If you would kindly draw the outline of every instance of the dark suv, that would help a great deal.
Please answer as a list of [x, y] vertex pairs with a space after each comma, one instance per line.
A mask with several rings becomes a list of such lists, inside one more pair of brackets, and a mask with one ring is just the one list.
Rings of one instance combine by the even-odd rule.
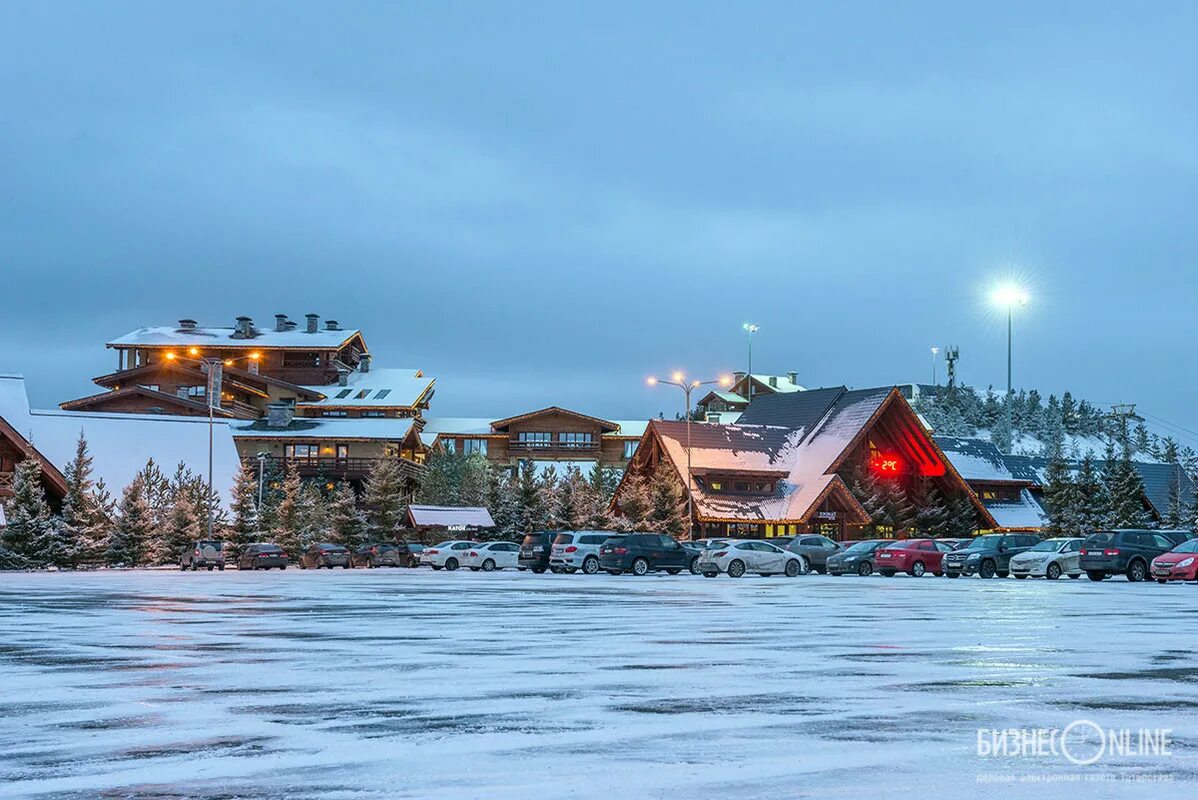
[[1040, 537], [1033, 534], [988, 534], [974, 538], [966, 547], [946, 553], [942, 561], [942, 569], [948, 577], [954, 578], [976, 574], [983, 578], [991, 578], [996, 575], [1006, 578], [1009, 574], [1009, 564], [1011, 556], [1029, 549], [1041, 541]]
[[189, 570], [194, 571], [205, 568], [209, 571], [215, 569], [224, 570], [225, 560], [223, 542], [211, 540], [202, 540], [191, 543], [181, 554], [180, 569], [184, 571]]
[[254, 543], [246, 546], [242, 549], [238, 562], [238, 570], [247, 570], [268, 569], [275, 567], [286, 570], [288, 562], [288, 554], [278, 545], [270, 543]]
[[518, 558], [518, 568], [522, 570], [527, 569], [539, 574], [544, 572], [549, 568], [554, 534], [550, 532], [534, 532], [526, 535], [521, 543]]
[[1142, 581], [1149, 575], [1149, 566], [1154, 558], [1172, 549], [1175, 545], [1171, 538], [1158, 531], [1125, 529], [1095, 532], [1084, 540], [1080, 553], [1080, 566], [1092, 581], [1100, 581], [1109, 576], [1123, 573], [1131, 583]]
[[671, 574], [677, 574], [685, 570], [694, 571], [694, 564], [699, 557], [698, 551], [685, 547], [669, 535], [649, 533], [633, 533], [616, 540], [608, 540], [601, 545], [599, 553], [601, 567], [612, 575], [630, 572], [636, 575], [644, 575], [651, 571], [663, 570]]

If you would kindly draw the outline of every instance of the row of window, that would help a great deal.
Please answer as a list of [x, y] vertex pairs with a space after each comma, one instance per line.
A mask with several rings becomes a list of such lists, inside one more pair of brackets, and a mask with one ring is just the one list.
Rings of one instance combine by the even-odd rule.
[[[488, 439], [462, 439], [446, 438], [441, 441], [447, 453], [454, 454], [459, 452], [459, 440], [461, 443], [460, 448], [462, 453], [468, 455], [476, 453], [484, 455], [488, 454]], [[624, 441], [623, 456], [625, 460], [631, 459], [636, 451], [639, 441], [635, 440]]]
[[[593, 445], [595, 440], [593, 432], [560, 432], [556, 434], [556, 443], [561, 445], [574, 446]], [[550, 446], [554, 444], [555, 440], [554, 434], [550, 432], [521, 431], [517, 433], [517, 441], [531, 446]]]
[[[321, 417], [332, 418], [344, 418], [349, 416], [348, 412], [343, 409], [325, 409], [321, 411]], [[388, 416], [388, 412], [381, 410], [362, 410], [356, 415], [362, 418], [384, 418]]]
[[[772, 481], [757, 481], [719, 477], [710, 478], [695, 478], [700, 485], [713, 492], [729, 492], [763, 494], [772, 494], [776, 484]], [[635, 443], [632, 448], [635, 452]]]
[[[351, 388], [342, 389], [335, 394], [336, 399], [344, 399], [349, 398], [352, 393], [354, 395], [353, 399], [360, 400], [370, 398], [370, 393], [375, 390], [369, 389], [355, 390]], [[375, 392], [373, 399], [378, 400], [384, 399], [391, 393], [392, 389], [380, 389]]]

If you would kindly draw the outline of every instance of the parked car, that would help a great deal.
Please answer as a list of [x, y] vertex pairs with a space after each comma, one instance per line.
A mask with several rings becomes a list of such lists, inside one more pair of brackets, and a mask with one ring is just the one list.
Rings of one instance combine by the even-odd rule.
[[386, 566], [393, 567], [406, 566], [407, 552], [401, 550], [395, 543], [376, 543], [363, 546], [354, 551], [351, 557], [351, 566], [361, 566], [369, 568]]
[[874, 554], [877, 571], [885, 577], [893, 577], [898, 571], [903, 571], [914, 577], [921, 577], [929, 572], [937, 576], [943, 575], [942, 562], [945, 554], [951, 551], [950, 545], [934, 539], [911, 539], [892, 542], [877, 549]]
[[736, 540], [723, 547], [704, 549], [697, 562], [696, 569], [706, 577], [713, 578], [724, 572], [734, 578], [742, 577], [747, 571], [763, 575], [784, 574], [790, 578], [801, 574], [802, 557], [764, 541], [750, 540]]
[[225, 560], [223, 542], [212, 540], [201, 540], [192, 543], [181, 553], [180, 569], [194, 571], [205, 568], [209, 571], [215, 569], [224, 570]]
[[1160, 583], [1166, 583], [1171, 580], [1192, 581], [1198, 581], [1198, 539], [1191, 538], [1171, 550], [1156, 557], [1151, 563], [1151, 575]]
[[554, 538], [550, 559], [550, 570], [573, 573], [580, 569], [586, 574], [594, 574], [600, 571], [599, 549], [606, 540], [621, 538], [620, 534], [606, 532], [581, 531], [560, 533]]
[[554, 533], [541, 531], [526, 534], [520, 545], [518, 565], [519, 569], [523, 570], [527, 569], [539, 574], [544, 572], [548, 569], [551, 556]]
[[512, 568], [517, 568], [520, 548], [516, 543], [504, 541], [492, 541], [475, 544], [463, 551], [460, 559], [461, 565], [469, 568], [473, 571], [492, 571], [497, 569]]
[[[709, 549], [713, 547], [721, 547], [726, 545], [733, 540], [725, 538], [705, 538], [705, 539], [692, 540], [691, 544], [700, 550]], [[782, 546], [775, 541], [775, 545]]]
[[822, 535], [800, 535], [791, 540], [786, 546], [786, 550], [802, 557], [805, 563], [802, 571], [805, 573], [811, 570], [821, 573], [826, 572], [826, 563], [829, 556], [841, 552], [845, 549], [841, 545]]
[[288, 554], [278, 545], [271, 543], [255, 543], [244, 546], [238, 560], [238, 570], [247, 570], [268, 569], [275, 567], [285, 570], [288, 564]]
[[1175, 545], [1171, 540], [1157, 531], [1121, 529], [1096, 532], [1085, 539], [1080, 551], [1080, 567], [1092, 581], [1100, 581], [1111, 575], [1124, 574], [1130, 582], [1139, 582], [1148, 577], [1151, 563], [1157, 557], [1173, 549]]
[[893, 543], [893, 540], [867, 540], [854, 543], [837, 553], [830, 555], [826, 561], [826, 567], [828, 574], [835, 576], [847, 574], [854, 574], [865, 577], [871, 574], [875, 568], [875, 553], [879, 548]]
[[630, 572], [636, 575], [643, 575], [651, 571], [663, 570], [671, 574], [676, 574], [684, 570], [694, 569], [700, 556], [668, 535], [649, 533], [635, 533], [604, 542], [600, 549], [600, 566], [612, 575]]
[[465, 540], [449, 540], [424, 549], [419, 556], [421, 565], [427, 564], [435, 570], [446, 569], [450, 571], [456, 570], [460, 566], [463, 553], [478, 543], [473, 541]]
[[1157, 530], [1153, 532], [1163, 536], [1173, 542], [1175, 546], [1194, 539], [1195, 535], [1191, 532], [1186, 530]]
[[1010, 574], [1019, 579], [1030, 577], [1043, 577], [1053, 581], [1065, 574], [1074, 579], [1080, 578], [1082, 573], [1079, 561], [1080, 557], [1080, 550], [1083, 539], [1074, 537], [1057, 537], [1043, 540], [1032, 547], [1011, 557], [1009, 564]]
[[988, 534], [973, 538], [967, 546], [959, 550], [954, 550], [943, 559], [942, 566], [944, 574], [951, 578], [956, 578], [962, 575], [971, 576], [976, 574], [983, 578], [991, 578], [996, 575], [1006, 578], [1009, 574], [1009, 562], [1012, 557], [1033, 547], [1040, 541], [1040, 537], [1030, 534]]
[[968, 545], [968, 544], [972, 539], [949, 537], [939, 538], [935, 540], [949, 546], [949, 551], [960, 549]]
[[341, 545], [330, 543], [317, 543], [312, 545], [300, 555], [299, 564], [301, 569], [314, 568], [312, 569], [341, 567], [346, 569], [350, 568], [351, 555], [348, 549]]
[[401, 550], [407, 549], [403, 559], [402, 565], [411, 568], [418, 568], [421, 564], [421, 555], [425, 548], [423, 544], [411, 542], [400, 542], [398, 546]]

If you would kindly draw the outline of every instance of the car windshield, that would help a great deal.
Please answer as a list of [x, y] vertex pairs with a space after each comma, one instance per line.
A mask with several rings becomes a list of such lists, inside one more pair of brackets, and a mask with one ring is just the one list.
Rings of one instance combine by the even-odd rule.
[[454, 540], [447, 540], [434, 545], [435, 548], [444, 548], [448, 547], [452, 544]]
[[540, 545], [544, 545], [549, 538], [548, 534], [529, 534], [524, 537], [522, 544], [525, 546]]
[[573, 535], [564, 533], [556, 536], [553, 541], [554, 544], [569, 544], [573, 542]]
[[1002, 535], [989, 535], [974, 538], [967, 547], [962, 549], [972, 551], [990, 549], [997, 547], [1002, 538]]
[[1112, 543], [1118, 535], [1114, 532], [1095, 532], [1084, 541], [1087, 546], [1104, 545]]
[[1173, 552], [1182, 553], [1198, 553], [1198, 539], [1191, 539], [1179, 545], [1173, 549]]
[[1060, 547], [1064, 540], [1045, 540], [1038, 543], [1029, 550], [1029, 552], [1054, 552]]
[[870, 552], [879, 547], [881, 543], [875, 542], [859, 542], [847, 548], [846, 553], [855, 553]]

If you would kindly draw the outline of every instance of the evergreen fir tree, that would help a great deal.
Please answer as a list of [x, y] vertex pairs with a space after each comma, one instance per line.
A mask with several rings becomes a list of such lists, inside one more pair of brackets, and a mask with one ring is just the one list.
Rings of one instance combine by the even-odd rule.
[[149, 502], [146, 491], [145, 472], [138, 474], [124, 490], [118, 509], [118, 519], [107, 548], [105, 559], [110, 566], [121, 566], [132, 567], [142, 565], [145, 561], [147, 544], [153, 532], [154, 520], [154, 511]]
[[370, 538], [380, 541], [390, 542], [396, 539], [397, 534], [404, 526], [406, 521], [407, 499], [401, 467], [397, 459], [384, 459], [377, 462], [366, 482], [362, 501], [367, 513], [367, 531]]
[[454, 506], [461, 505], [459, 495], [460, 473], [460, 460], [458, 456], [441, 450], [435, 450], [426, 461], [417, 496], [420, 504], [446, 506]]
[[913, 482], [909, 497], [915, 508], [914, 527], [920, 535], [935, 537], [947, 536], [950, 528], [950, 522], [948, 506], [942, 494], [930, 480], [922, 477]]
[[4, 548], [31, 566], [47, 566], [48, 554], [44, 551], [53, 538], [58, 527], [52, 517], [45, 495], [40, 464], [34, 458], [26, 458], [16, 464], [12, 482], [12, 495], [6, 506], [7, 524], [0, 542]]
[[1092, 456], [1087, 454], [1083, 459], [1074, 480], [1079, 496], [1079, 508], [1078, 521], [1080, 535], [1087, 535], [1104, 527], [1110, 514], [1110, 503], [1106, 485]]
[[365, 516], [358, 507], [356, 496], [350, 484], [342, 482], [337, 485], [333, 493], [329, 507], [329, 541], [342, 544], [352, 550], [364, 546], [368, 541]]
[[1062, 426], [1066, 434], [1074, 434], [1078, 433], [1077, 422], [1077, 405], [1073, 396], [1070, 391], [1064, 391], [1061, 401], [1061, 416]]
[[233, 488], [230, 506], [232, 517], [226, 533], [226, 561], [234, 561], [238, 558], [243, 547], [259, 539], [257, 496], [257, 471], [253, 466], [246, 464], [238, 471]]
[[647, 484], [643, 475], [638, 471], [631, 471], [626, 474], [618, 496], [619, 509], [622, 516], [621, 525], [632, 531], [638, 531], [647, 530], [646, 523], [650, 512], [651, 506]]
[[522, 460], [519, 464], [519, 503], [523, 516], [520, 524], [521, 530], [526, 532], [544, 529], [545, 517], [544, 498], [540, 490], [540, 483], [537, 477], [534, 463], [530, 460]]
[[1045, 473], [1044, 502], [1047, 517], [1046, 532], [1059, 536], [1080, 536], [1083, 495], [1068, 466], [1058, 445], [1050, 460]]
[[1181, 464], [1179, 447], [1177, 441], [1171, 437], [1167, 436], [1161, 440], [1157, 449], [1154, 455], [1160, 462], [1171, 464]]
[[304, 515], [304, 499], [301, 495], [303, 488], [297, 469], [293, 469], [287, 474], [283, 484], [283, 496], [278, 506], [275, 517], [275, 526], [272, 532], [272, 537], [293, 559], [299, 557], [301, 528], [305, 524]]
[[[1004, 410], [999, 415], [991, 427], [991, 441], [1002, 453], [1007, 454], [1011, 453], [1012, 448], [1013, 434], [1012, 427], [1008, 423], [1007, 415]], [[1005, 402], [1009, 404], [1011, 402], [1009, 397]]]
[[1181, 478], [1179, 472], [1174, 479], [1169, 482], [1166, 506], [1162, 518], [1162, 526], [1166, 529], [1178, 529], [1188, 527], [1186, 516], [1186, 510], [1183, 505], [1181, 497]]
[[76, 564], [82, 567], [95, 567], [104, 563], [107, 549], [116, 524], [117, 514], [117, 503], [109, 491], [105, 482], [101, 479], [94, 484], [89, 504], [91, 513], [84, 526], [79, 532], [77, 541]]
[[687, 533], [687, 522], [685, 512], [685, 491], [673, 470], [660, 463], [648, 482], [649, 505], [648, 522], [650, 529], [677, 537]]
[[946, 500], [947, 518], [945, 531], [947, 536], [963, 538], [973, 536], [977, 530], [977, 510], [974, 504], [964, 492], [957, 492]]
[[524, 532], [522, 527], [524, 512], [521, 503], [520, 483], [513, 469], [497, 468], [493, 471], [495, 476], [491, 508], [492, 518], [496, 525], [496, 532], [501, 538], [512, 540], [519, 538]]
[[538, 500], [534, 508], [537, 514], [531, 529], [536, 530], [559, 530], [563, 528], [561, 513], [560, 481], [555, 467], [551, 464], [541, 474], [537, 482], [537, 492]]
[[1144, 488], [1141, 478], [1134, 468], [1131, 458], [1131, 442], [1125, 438], [1120, 457], [1109, 465], [1106, 478], [1107, 487], [1110, 497], [1111, 509], [1108, 526], [1114, 528], [1142, 528], [1147, 526], [1149, 520], [1143, 504]]
[[89, 453], [86, 438], [81, 430], [77, 443], [75, 456], [64, 471], [67, 487], [62, 506], [62, 530], [65, 547], [59, 565], [76, 567], [87, 558], [89, 527], [93, 524], [96, 514], [92, 468], [93, 460]]
[[463, 458], [457, 471], [457, 475], [459, 486], [457, 493], [459, 505], [469, 507], [489, 507], [490, 503], [491, 468], [486, 456], [480, 453], [474, 453]]
[[878, 482], [881, 489], [883, 501], [881, 519], [883, 524], [893, 529], [896, 533], [911, 529], [915, 525], [916, 511], [915, 506], [910, 501], [900, 483], [895, 480], [882, 480]]
[[306, 550], [313, 544], [326, 541], [329, 534], [329, 526], [328, 503], [322, 491], [315, 482], [301, 483], [297, 504], [297, 553]]

